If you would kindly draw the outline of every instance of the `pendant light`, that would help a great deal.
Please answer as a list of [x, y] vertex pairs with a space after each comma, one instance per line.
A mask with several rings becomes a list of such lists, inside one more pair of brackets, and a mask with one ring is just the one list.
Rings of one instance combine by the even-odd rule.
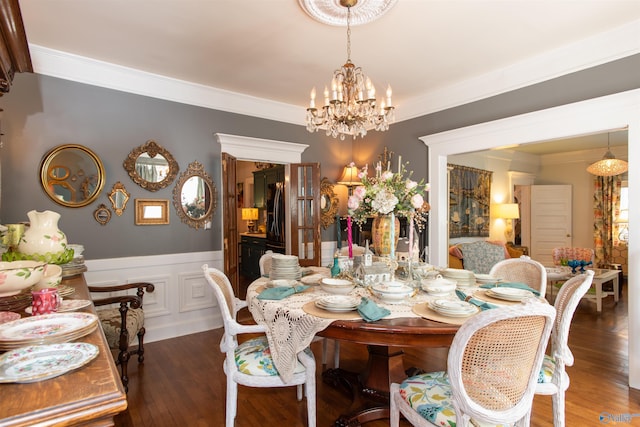
[[608, 133], [607, 150], [602, 159], [590, 165], [586, 170], [591, 174], [598, 176], [613, 176], [621, 174], [628, 170], [628, 163], [625, 161], [620, 159], [616, 159], [610, 150], [610, 142], [609, 135]]

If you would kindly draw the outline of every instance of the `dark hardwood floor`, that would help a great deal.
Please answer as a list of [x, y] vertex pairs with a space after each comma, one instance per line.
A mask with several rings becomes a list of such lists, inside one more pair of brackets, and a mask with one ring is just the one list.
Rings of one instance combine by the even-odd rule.
[[[184, 426], [223, 426], [225, 406], [225, 376], [222, 370], [223, 356], [219, 351], [220, 329], [148, 344], [146, 348], [144, 364], [138, 365], [135, 360], [130, 361], [129, 409], [117, 417], [116, 426], [124, 427], [135, 426], [163, 427]], [[617, 305], [610, 296], [604, 300], [602, 313], [596, 313], [594, 302], [582, 300], [576, 312], [570, 335], [570, 345], [575, 356], [575, 365], [567, 370], [572, 381], [566, 397], [567, 426], [628, 425], [640, 425], [640, 416], [616, 422], [608, 418], [600, 422], [601, 414], [606, 413], [618, 417], [627, 414], [640, 414], [640, 391], [628, 387], [627, 305], [625, 291], [623, 297]], [[306, 426], [306, 403], [297, 401], [294, 387], [279, 389], [259, 389], [240, 386], [236, 427], [287, 426]], [[350, 400], [346, 394], [323, 383], [321, 377], [321, 343], [314, 343], [312, 347], [317, 359], [317, 426], [331, 426], [337, 417], [348, 409]], [[427, 370], [443, 370], [446, 366], [447, 349], [426, 349], [406, 348], [405, 353], [405, 367], [415, 366]], [[366, 359], [366, 347], [343, 342], [341, 346], [341, 367], [356, 371], [361, 370]], [[552, 426], [551, 396], [535, 396], [531, 426]], [[367, 423], [367, 427], [388, 426], [388, 419]], [[405, 420], [400, 425], [409, 425]]]

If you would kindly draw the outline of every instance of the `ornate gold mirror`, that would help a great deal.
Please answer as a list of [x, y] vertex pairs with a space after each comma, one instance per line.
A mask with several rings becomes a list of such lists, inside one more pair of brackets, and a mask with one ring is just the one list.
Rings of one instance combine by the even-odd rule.
[[180, 175], [173, 191], [173, 201], [177, 214], [183, 222], [194, 228], [204, 227], [205, 223], [211, 220], [215, 209], [217, 205], [217, 190], [210, 176], [205, 172], [202, 164], [196, 161], [190, 163], [186, 171]]
[[123, 164], [125, 169], [134, 182], [143, 188], [153, 192], [166, 187], [172, 183], [176, 176], [179, 170], [178, 164], [170, 153], [154, 141], [150, 140], [141, 146], [133, 149]]
[[320, 202], [321, 224], [324, 229], [328, 228], [328, 226], [335, 222], [339, 204], [339, 199], [333, 190], [334, 186], [325, 176], [321, 181], [320, 194]]
[[118, 181], [114, 185], [109, 195], [109, 199], [112, 203], [112, 207], [117, 216], [121, 216], [126, 207], [127, 202], [128, 202], [130, 195], [126, 190], [123, 184]]
[[111, 217], [111, 213], [109, 209], [104, 204], [100, 204], [96, 210], [94, 212], [94, 219], [102, 225], [105, 225], [110, 221]]
[[48, 196], [57, 203], [64, 206], [74, 208], [88, 205], [98, 197], [104, 185], [105, 179], [104, 167], [96, 154], [88, 148], [81, 145], [67, 144], [55, 147], [44, 156], [40, 169], [40, 178], [43, 189]]

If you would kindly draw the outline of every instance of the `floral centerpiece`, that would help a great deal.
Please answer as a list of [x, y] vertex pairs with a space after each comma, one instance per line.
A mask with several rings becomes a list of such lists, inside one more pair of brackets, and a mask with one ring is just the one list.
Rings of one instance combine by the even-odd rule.
[[[348, 208], [350, 217], [357, 223], [362, 224], [367, 218], [384, 216], [407, 217], [412, 229], [414, 224], [420, 229], [424, 227], [430, 207], [424, 199], [424, 195], [429, 189], [429, 184], [422, 181], [418, 182], [411, 179], [412, 172], [407, 172], [405, 166], [400, 162], [398, 173], [393, 173], [389, 168], [383, 172], [380, 161], [375, 168], [375, 177], [368, 177], [368, 164], [360, 170], [358, 176], [363, 184], [356, 187], [348, 200]], [[398, 234], [392, 227], [391, 238]], [[410, 247], [412, 246], [413, 234], [411, 231], [410, 236]], [[374, 248], [376, 243], [374, 234]], [[393, 248], [390, 254], [393, 255]]]

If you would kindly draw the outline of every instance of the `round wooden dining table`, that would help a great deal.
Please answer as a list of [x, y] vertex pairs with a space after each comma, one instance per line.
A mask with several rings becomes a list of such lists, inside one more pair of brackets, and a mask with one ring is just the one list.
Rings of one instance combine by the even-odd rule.
[[365, 370], [357, 374], [339, 368], [325, 370], [322, 377], [325, 382], [337, 387], [342, 386], [352, 393], [353, 401], [347, 413], [341, 415], [335, 422], [336, 427], [356, 426], [370, 421], [389, 417], [389, 389], [392, 382], [401, 383], [407, 376], [403, 360], [402, 347], [421, 347], [426, 348], [449, 347], [459, 326], [418, 318], [398, 318], [394, 319], [383, 319], [375, 322], [335, 320], [317, 336], [367, 345], [368, 349], [368, 360]]

